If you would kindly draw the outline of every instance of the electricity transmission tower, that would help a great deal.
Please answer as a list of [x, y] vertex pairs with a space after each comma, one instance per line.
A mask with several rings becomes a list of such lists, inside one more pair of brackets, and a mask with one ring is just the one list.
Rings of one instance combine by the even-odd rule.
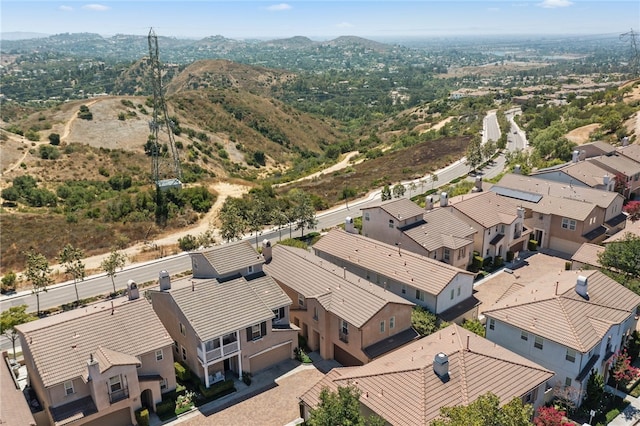
[[638, 77], [640, 72], [640, 53], [638, 49], [638, 39], [639, 35], [632, 29], [627, 32], [620, 35], [620, 40], [629, 39], [631, 46], [631, 57], [629, 63], [632, 75], [632, 77]]
[[179, 158], [175, 142], [173, 129], [176, 124], [170, 119], [163, 92], [162, 79], [162, 70], [159, 57], [158, 39], [152, 27], [148, 36], [151, 73], [151, 80], [153, 91], [153, 110], [152, 119], [149, 123], [150, 134], [149, 139], [149, 147], [152, 160], [152, 178], [156, 186], [156, 223], [162, 226], [166, 225], [168, 214], [167, 200], [163, 192], [172, 188], [180, 189], [182, 185], [182, 176]]

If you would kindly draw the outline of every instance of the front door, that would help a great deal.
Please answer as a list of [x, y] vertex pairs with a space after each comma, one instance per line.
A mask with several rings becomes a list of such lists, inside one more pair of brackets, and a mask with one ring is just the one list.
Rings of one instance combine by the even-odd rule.
[[539, 229], [535, 229], [534, 235], [534, 239], [537, 241], [539, 249], [540, 248], [544, 247], [543, 246], [544, 231]]
[[140, 399], [142, 406], [146, 408], [151, 412], [155, 412], [155, 407], [154, 407], [152, 391], [149, 389], [145, 389], [141, 394]]

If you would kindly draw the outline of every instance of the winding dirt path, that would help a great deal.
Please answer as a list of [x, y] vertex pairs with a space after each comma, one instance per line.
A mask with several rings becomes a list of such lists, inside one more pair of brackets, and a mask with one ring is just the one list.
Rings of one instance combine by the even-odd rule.
[[312, 179], [319, 176], [326, 174], [332, 173], [342, 169], [348, 167], [350, 162], [353, 157], [360, 153], [357, 151], [353, 151], [346, 153], [343, 159], [337, 163], [324, 169], [309, 175], [300, 178], [293, 181], [283, 183], [274, 185], [275, 187], [279, 187], [286, 186], [293, 183]]
[[[61, 141], [65, 141], [69, 134], [73, 123], [77, 118], [78, 118], [77, 113], [72, 115], [70, 119], [65, 123], [63, 134], [61, 136]], [[94, 99], [84, 104], [88, 107], [100, 101], [102, 99]]]

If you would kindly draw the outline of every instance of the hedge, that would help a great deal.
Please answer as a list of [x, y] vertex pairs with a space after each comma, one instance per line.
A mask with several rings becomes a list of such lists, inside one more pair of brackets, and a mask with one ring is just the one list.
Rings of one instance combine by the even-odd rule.
[[156, 405], [156, 414], [162, 419], [170, 418], [175, 416], [176, 403], [174, 399], [168, 399]]
[[174, 366], [175, 370], [176, 378], [182, 382], [186, 382], [190, 379], [191, 373], [190, 375], [190, 370], [185, 366], [182, 364], [178, 362], [174, 362]]
[[529, 240], [528, 245], [528, 250], [531, 251], [536, 251], [538, 246], [538, 241], [534, 240]]
[[140, 408], [142, 409], [138, 409], [135, 413], [136, 420], [138, 424], [138, 426], [149, 426], [149, 413], [148, 409], [144, 408]]
[[222, 382], [219, 382], [212, 385], [207, 389], [204, 384], [200, 383], [199, 389], [201, 394], [208, 400], [214, 399], [235, 391], [233, 378]]

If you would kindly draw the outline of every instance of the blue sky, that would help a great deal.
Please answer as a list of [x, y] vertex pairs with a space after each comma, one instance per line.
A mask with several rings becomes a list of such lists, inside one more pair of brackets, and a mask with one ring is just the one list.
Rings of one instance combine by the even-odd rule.
[[103, 35], [128, 34], [146, 35], [151, 26], [161, 36], [200, 38], [212, 35], [220, 35], [230, 38], [283, 38], [300, 35], [319, 40], [329, 39], [341, 35], [353, 35], [372, 38], [411, 36], [540, 34], [619, 34], [631, 30], [640, 31], [640, 0], [605, 1], [565, 0], [506, 1], [454, 0], [445, 1], [425, 0], [397, 1], [388, 0], [368, 1], [308, 0], [288, 1], [200, 0], [196, 1], [142, 0], [98, 1], [56, 0], [35, 1], [29, 0], [2, 0], [0, 7], [1, 32], [34, 32], [50, 34], [84, 32], [98, 33]]

